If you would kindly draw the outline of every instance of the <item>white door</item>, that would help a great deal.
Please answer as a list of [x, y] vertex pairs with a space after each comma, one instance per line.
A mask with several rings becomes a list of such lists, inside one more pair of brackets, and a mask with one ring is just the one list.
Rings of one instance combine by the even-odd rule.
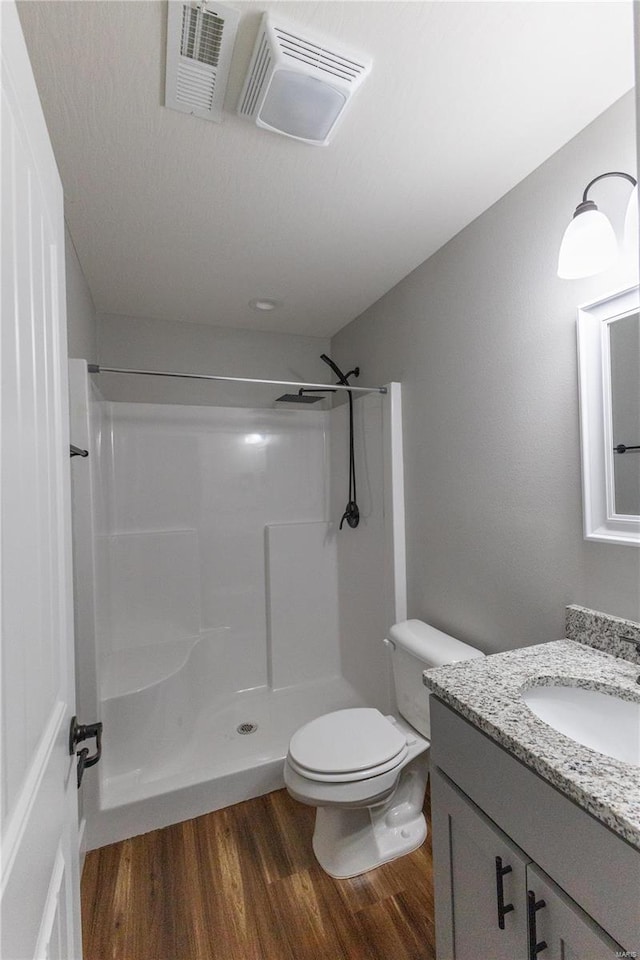
[[62, 190], [13, 0], [1, 0], [0, 13], [2, 70], [1, 139], [1, 217], [0, 566], [1, 664], [0, 921], [0, 957], [5, 960], [41, 957], [75, 960], [81, 957], [76, 772], [68, 747], [68, 731], [74, 707], [70, 529], [70, 503], [63, 214]]

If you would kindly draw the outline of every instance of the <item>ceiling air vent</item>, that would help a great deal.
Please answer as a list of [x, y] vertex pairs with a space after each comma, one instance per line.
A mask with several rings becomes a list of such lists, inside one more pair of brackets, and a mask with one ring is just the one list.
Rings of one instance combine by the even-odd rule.
[[344, 49], [342, 45], [309, 37], [302, 31], [264, 13], [238, 106], [239, 115], [254, 121], [257, 126], [315, 145], [324, 145], [328, 143], [351, 98], [371, 69], [371, 59]]
[[225, 91], [239, 18], [239, 11], [225, 5], [208, 2], [180, 2], [169, 0], [168, 12], [165, 99], [165, 105], [170, 108], [216, 122], [221, 122]]

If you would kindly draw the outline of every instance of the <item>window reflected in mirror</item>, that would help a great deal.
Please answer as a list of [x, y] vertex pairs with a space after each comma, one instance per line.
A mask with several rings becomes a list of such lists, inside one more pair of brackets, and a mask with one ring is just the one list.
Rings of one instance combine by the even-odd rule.
[[636, 313], [619, 319], [609, 324], [612, 432], [614, 447], [614, 480], [615, 514], [640, 515], [640, 315]]
[[640, 287], [633, 285], [578, 308], [578, 345], [584, 534], [585, 539], [640, 546]]

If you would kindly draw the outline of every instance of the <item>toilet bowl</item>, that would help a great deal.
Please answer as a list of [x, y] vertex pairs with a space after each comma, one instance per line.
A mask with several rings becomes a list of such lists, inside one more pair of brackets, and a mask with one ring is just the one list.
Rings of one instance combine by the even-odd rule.
[[427, 825], [422, 811], [428, 778], [430, 737], [428, 693], [422, 683], [422, 671], [432, 666], [482, 656], [481, 652], [415, 619], [392, 626], [387, 643], [391, 652], [398, 714], [386, 716], [373, 707], [337, 710], [310, 721], [293, 734], [284, 766], [284, 782], [293, 799], [318, 808], [312, 844], [318, 864], [334, 878], [354, 877], [417, 849], [427, 836]]
[[[428, 833], [422, 809], [428, 776], [428, 742], [400, 718], [383, 715], [374, 708], [352, 708], [333, 712], [310, 722], [293, 736], [285, 763], [284, 780], [289, 792], [297, 801], [318, 807], [313, 838], [313, 849], [320, 866], [330, 875], [337, 878], [353, 877], [412, 851], [421, 845]], [[330, 732], [334, 739], [324, 739]]]

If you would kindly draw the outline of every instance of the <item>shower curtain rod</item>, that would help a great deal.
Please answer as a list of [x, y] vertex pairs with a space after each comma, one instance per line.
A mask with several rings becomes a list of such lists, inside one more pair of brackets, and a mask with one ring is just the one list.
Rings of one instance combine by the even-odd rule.
[[205, 380], [277, 386], [285, 386], [309, 389], [324, 389], [333, 391], [340, 390], [355, 393], [368, 393], [377, 392], [381, 394], [387, 394], [387, 388], [383, 386], [367, 387], [336, 384], [312, 383], [293, 381], [258, 379], [212, 375], [181, 373], [163, 371], [143, 370], [110, 367], [96, 364], [88, 364], [88, 373], [116, 373]]

